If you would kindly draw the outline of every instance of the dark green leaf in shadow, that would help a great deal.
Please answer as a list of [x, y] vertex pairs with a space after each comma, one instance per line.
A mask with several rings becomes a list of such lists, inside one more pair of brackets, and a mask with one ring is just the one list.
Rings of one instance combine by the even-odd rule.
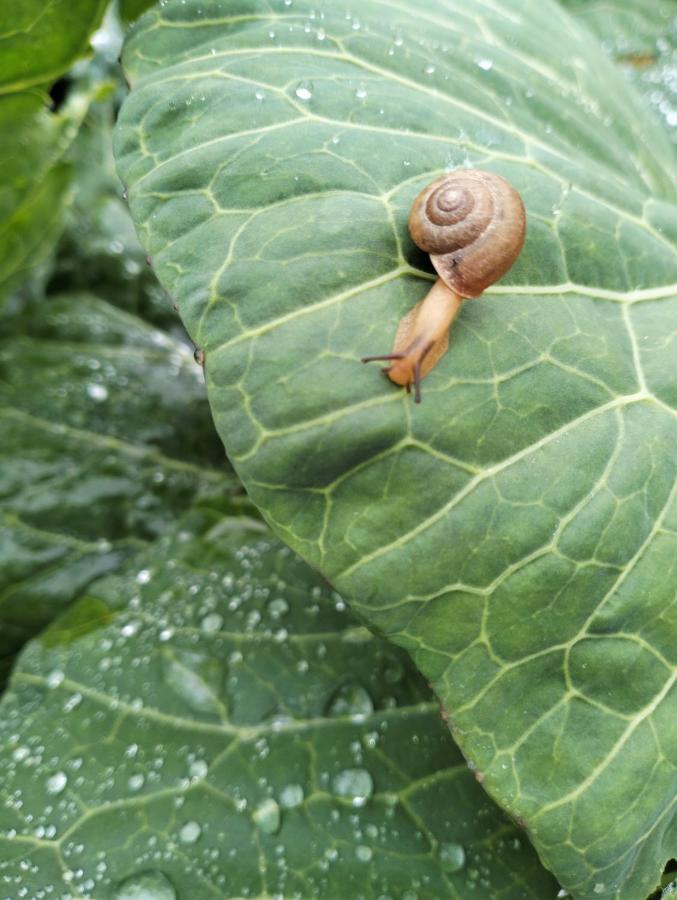
[[90, 295], [76, 294], [49, 298], [5, 319], [0, 357], [0, 656], [8, 655], [50, 621], [96, 577], [119, 566], [162, 532], [188, 507], [195, 503], [251, 513], [228, 467], [208, 413], [201, 372], [186, 346], [160, 331]]

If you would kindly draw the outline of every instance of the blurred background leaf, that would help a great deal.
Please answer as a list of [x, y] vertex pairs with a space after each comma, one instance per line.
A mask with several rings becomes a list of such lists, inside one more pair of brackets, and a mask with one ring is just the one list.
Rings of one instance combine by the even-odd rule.
[[579, 21], [587, 25], [600, 41], [604, 50], [623, 70], [629, 80], [663, 121], [673, 142], [677, 143], [677, 4], [672, 0], [560, 0]]

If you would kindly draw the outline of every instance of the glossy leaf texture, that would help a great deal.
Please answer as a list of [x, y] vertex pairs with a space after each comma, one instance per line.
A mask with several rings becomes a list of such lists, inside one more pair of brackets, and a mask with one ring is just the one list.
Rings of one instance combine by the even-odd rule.
[[228, 469], [209, 417], [200, 370], [184, 344], [89, 294], [51, 296], [13, 316], [4, 315], [0, 362], [0, 658], [10, 655], [54, 618], [98, 576], [115, 569], [162, 534], [189, 505], [200, 504], [247, 512], [238, 484]]
[[[574, 897], [645, 900], [675, 848], [675, 593], [677, 561], [675, 318], [677, 314], [675, 156], [666, 135], [587, 31], [555, 3], [500, 0], [413, 3], [397, 0], [334, 4], [190, 1], [165, 3], [141, 19], [126, 46], [125, 67], [133, 89], [119, 116], [115, 153], [139, 233], [193, 338], [205, 350], [207, 386], [217, 427], [247, 491], [282, 538], [325, 574], [368, 622], [408, 650], [443, 702], [454, 735], [493, 797], [523, 823], [545, 863]], [[429, 261], [411, 245], [405, 222], [417, 191], [446, 169], [465, 165], [489, 169], [507, 177], [523, 195], [529, 221], [526, 248], [506, 279], [464, 307], [453, 329], [449, 353], [425, 381], [421, 406], [358, 359], [389, 350], [401, 316], [423, 296], [433, 277]]]
[[233, 521], [195, 512], [148, 553], [142, 571], [97, 582], [80, 602], [25, 650], [0, 708], [0, 774], [9, 800], [0, 807], [0, 874], [4, 893], [54, 896], [207, 900], [219, 897], [436, 897], [553, 898], [558, 888], [518, 829], [487, 798], [449, 736], [427, 685], [402, 653], [365, 630], [316, 574], [274, 539], [250, 533]]
[[566, 7], [598, 37], [606, 53], [621, 66], [625, 74], [663, 121], [673, 142], [677, 142], [677, 80], [675, 76], [677, 65], [677, 10], [673, 4], [654, 0], [560, 0]]

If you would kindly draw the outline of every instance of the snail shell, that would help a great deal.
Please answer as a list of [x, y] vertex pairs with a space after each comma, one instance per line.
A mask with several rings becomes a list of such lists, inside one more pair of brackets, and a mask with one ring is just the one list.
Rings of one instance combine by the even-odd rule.
[[477, 297], [490, 285], [499, 279], [512, 266], [523, 246], [526, 227], [526, 215], [520, 195], [505, 179], [493, 173], [476, 169], [461, 169], [447, 174], [428, 185], [417, 197], [410, 212], [409, 229], [412, 239], [419, 248], [429, 253], [437, 273], [449, 287], [462, 297]]

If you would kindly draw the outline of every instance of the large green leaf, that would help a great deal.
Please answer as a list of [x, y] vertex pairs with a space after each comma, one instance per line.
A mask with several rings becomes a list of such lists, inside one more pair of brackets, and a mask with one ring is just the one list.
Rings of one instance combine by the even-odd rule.
[[[139, 233], [194, 339], [205, 349], [208, 390], [218, 429], [250, 494], [285, 541], [326, 574], [370, 623], [410, 650], [446, 707], [454, 735], [494, 798], [524, 823], [544, 862], [575, 897], [645, 898], [675, 847], [675, 591], [677, 564], [675, 317], [677, 313], [675, 155], [663, 131], [585, 30], [550, 0], [479, 0], [345, 4], [279, 3], [176, 0], [141, 19], [126, 48], [126, 69], [134, 88], [120, 115], [116, 154]], [[357, 360], [364, 354], [389, 351], [400, 317], [425, 293], [432, 269], [407, 236], [407, 211], [418, 190], [445, 169], [467, 164], [488, 168], [509, 178], [524, 196], [529, 221], [526, 249], [506, 280], [463, 308], [447, 355], [425, 382], [421, 406]]]
[[18, 3], [4, 3], [0, 11], [0, 93], [10, 93], [49, 83], [65, 72], [76, 59], [87, 51], [91, 34], [101, 21], [108, 0], [22, 0]]
[[38, 88], [46, 86], [64, 72], [87, 48], [90, 35], [100, 21], [107, 2], [100, 0], [23, 0], [19, 3], [4, 3], [0, 9], [0, 195], [0, 299], [25, 279], [27, 272], [35, 270], [53, 248], [63, 225], [63, 213], [69, 197], [70, 169], [62, 158], [76, 132], [91, 97], [75, 96], [58, 115], [48, 111], [46, 96]]
[[228, 473], [211, 426], [199, 370], [185, 346], [161, 332], [91, 296], [82, 294], [49, 298], [13, 317], [4, 317], [0, 361], [0, 658], [10, 654], [64, 609], [94, 578], [123, 564], [125, 560], [163, 532], [186, 507], [194, 503], [225, 505], [239, 487]]
[[0, 876], [5, 892], [26, 888], [30, 896], [203, 900], [228, 897], [405, 897], [547, 898], [558, 888], [520, 833], [487, 798], [445, 730], [429, 689], [404, 657], [363, 628], [313, 572], [275, 541], [225, 532], [228, 521], [195, 516], [150, 553], [141, 572], [96, 583], [81, 602], [25, 651], [0, 708], [0, 767], [6, 797], [22, 799], [0, 807]]

